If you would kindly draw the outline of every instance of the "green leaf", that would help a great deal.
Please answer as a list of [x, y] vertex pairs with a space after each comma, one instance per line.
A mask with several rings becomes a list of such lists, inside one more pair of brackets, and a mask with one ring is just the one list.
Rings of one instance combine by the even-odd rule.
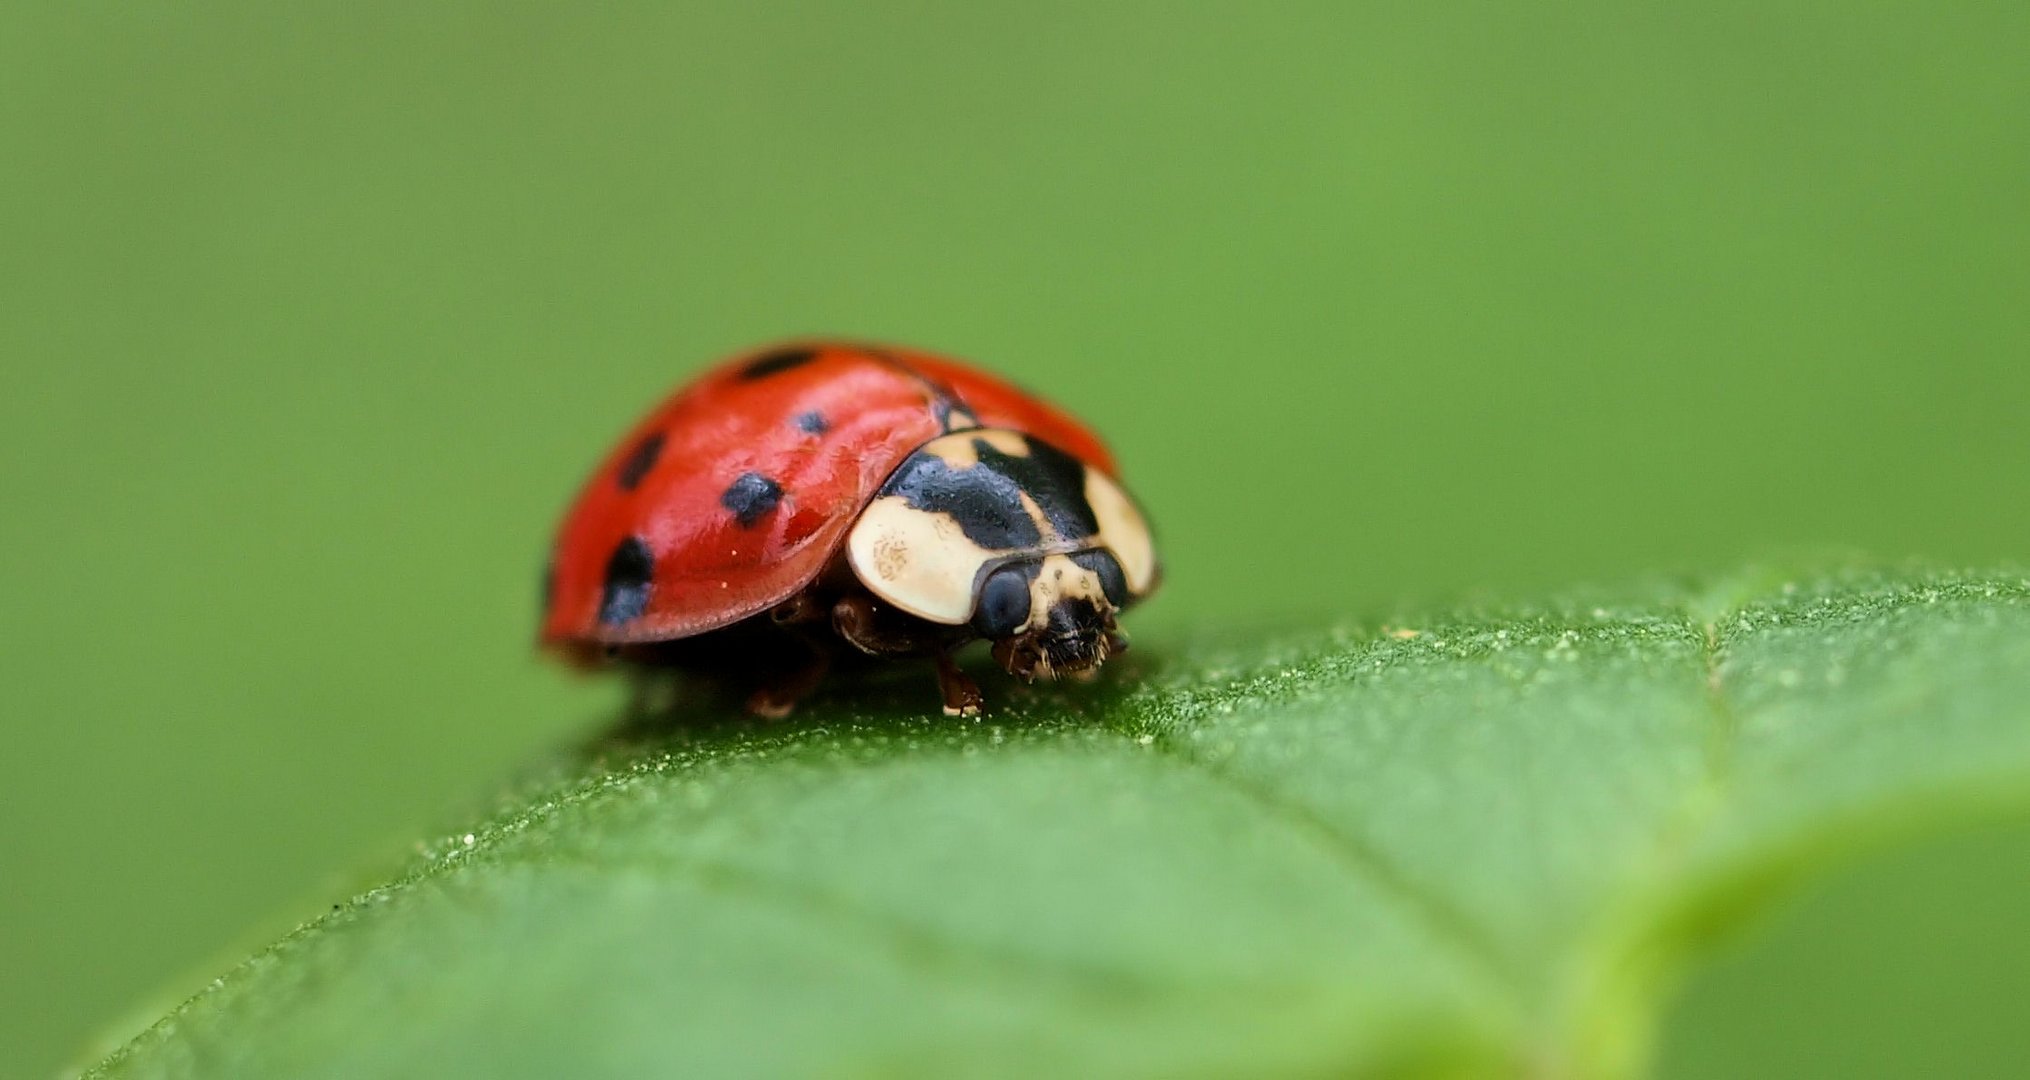
[[842, 693], [784, 725], [695, 729], [576, 760], [482, 825], [440, 841], [410, 869], [238, 966], [98, 1067], [104, 1077], [262, 1076], [1019, 1075], [1331, 1074], [1621, 1076], [1641, 1072], [1660, 996], [1702, 949], [1802, 876], [1867, 845], [2030, 803], [2030, 584], [2018, 576], [1842, 577], [1809, 582], [1750, 575], [1704, 589], [1657, 589], [1639, 606], [1580, 602], [1401, 624], [1255, 636], [1232, 632], [1143, 647], [1098, 688], [1001, 690], [1000, 711], [982, 723], [923, 718], [924, 679]]

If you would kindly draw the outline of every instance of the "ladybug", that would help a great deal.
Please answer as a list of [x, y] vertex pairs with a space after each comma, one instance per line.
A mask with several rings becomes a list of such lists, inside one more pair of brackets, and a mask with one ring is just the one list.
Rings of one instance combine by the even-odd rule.
[[748, 711], [768, 718], [787, 715], [836, 662], [915, 657], [934, 662], [946, 715], [978, 715], [982, 693], [952, 660], [955, 649], [986, 638], [999, 665], [1019, 678], [1088, 677], [1127, 645], [1116, 616], [1154, 591], [1160, 574], [1149, 525], [1117, 479], [1115, 459], [1097, 436], [1063, 411], [961, 362], [914, 350], [824, 341], [777, 347], [735, 358], [676, 391], [626, 435], [584, 486], [558, 528], [545, 581], [540, 645], [581, 666], [667, 667], [749, 682]]

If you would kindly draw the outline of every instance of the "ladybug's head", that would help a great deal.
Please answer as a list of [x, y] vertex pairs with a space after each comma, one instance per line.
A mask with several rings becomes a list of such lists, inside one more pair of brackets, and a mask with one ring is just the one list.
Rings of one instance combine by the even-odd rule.
[[1117, 627], [1116, 615], [1126, 596], [1121, 571], [1112, 554], [1103, 548], [1066, 555], [1055, 555], [1005, 564], [985, 577], [972, 626], [993, 643], [993, 656], [1010, 674], [1026, 679], [1092, 676], [1106, 659], [1127, 649], [1128, 643]]

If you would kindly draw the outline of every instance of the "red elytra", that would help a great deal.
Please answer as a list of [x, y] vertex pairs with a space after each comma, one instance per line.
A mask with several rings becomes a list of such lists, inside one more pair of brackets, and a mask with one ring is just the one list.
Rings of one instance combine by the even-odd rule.
[[[859, 513], [891, 472], [918, 447], [948, 429], [955, 408], [985, 427], [1008, 427], [1034, 434], [1111, 476], [1117, 467], [1105, 443], [1070, 415], [1002, 380], [950, 359], [914, 350], [832, 342], [802, 342], [763, 350], [726, 362], [676, 392], [633, 428], [585, 483], [555, 539], [540, 641], [569, 655], [593, 647], [671, 640], [731, 625], [787, 600], [824, 572]], [[640, 594], [641, 608], [624, 620], [601, 619], [602, 607], [611, 602], [609, 565], [630, 542], [645, 543], [652, 577]]]

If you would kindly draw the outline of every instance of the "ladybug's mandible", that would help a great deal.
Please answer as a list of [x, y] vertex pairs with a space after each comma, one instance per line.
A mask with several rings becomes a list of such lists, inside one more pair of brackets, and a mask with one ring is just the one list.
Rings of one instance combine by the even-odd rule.
[[1159, 575], [1149, 526], [1116, 478], [1116, 464], [1104, 444], [1074, 418], [992, 376], [923, 351], [816, 341], [766, 350], [727, 362], [675, 393], [630, 432], [588, 481], [558, 529], [546, 585], [541, 642], [580, 664], [618, 662], [692, 669], [757, 685], [747, 707], [759, 715], [785, 716], [837, 659], [927, 657], [936, 664], [946, 714], [977, 715], [981, 691], [952, 661], [952, 652], [975, 638], [987, 638], [1000, 665], [1019, 678], [1085, 676], [1126, 646], [1115, 617], [1154, 589]]

